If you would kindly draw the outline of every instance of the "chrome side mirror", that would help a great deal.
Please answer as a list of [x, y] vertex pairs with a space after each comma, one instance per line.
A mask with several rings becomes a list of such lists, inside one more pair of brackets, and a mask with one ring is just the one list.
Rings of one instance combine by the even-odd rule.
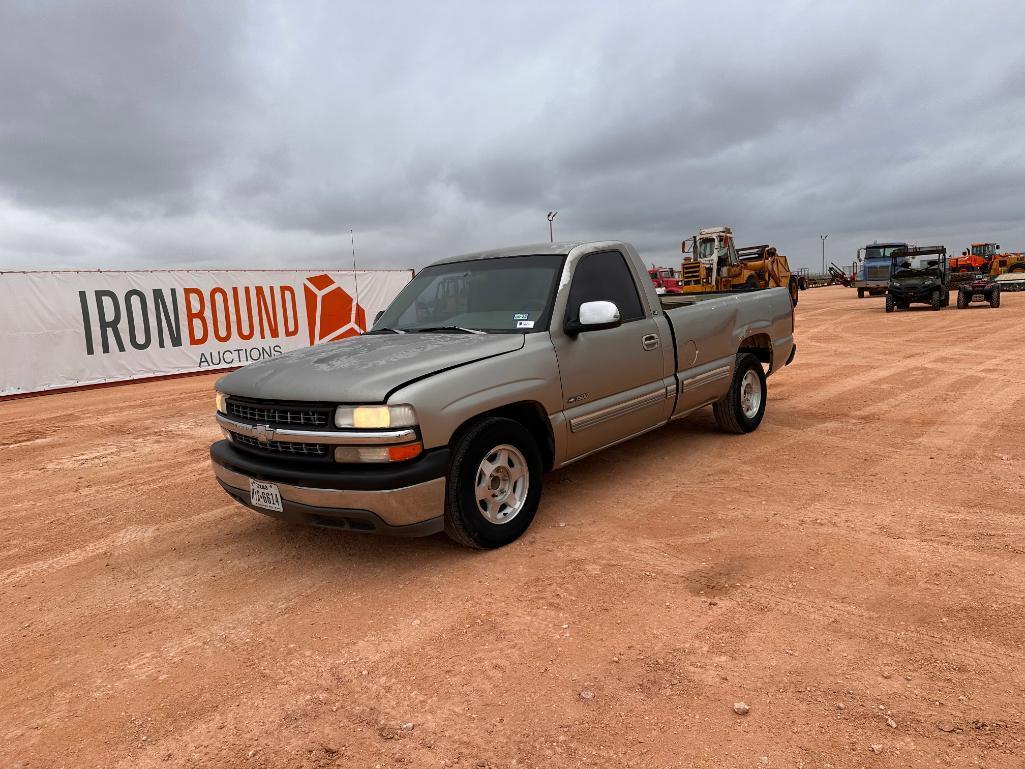
[[578, 321], [567, 321], [564, 328], [567, 333], [576, 334], [587, 331], [593, 331], [617, 327], [621, 324], [620, 311], [614, 302], [601, 300], [582, 303], [579, 308]]

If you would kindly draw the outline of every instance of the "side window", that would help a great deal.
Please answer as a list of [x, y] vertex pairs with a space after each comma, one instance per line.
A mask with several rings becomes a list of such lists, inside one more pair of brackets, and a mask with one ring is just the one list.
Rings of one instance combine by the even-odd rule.
[[645, 316], [633, 277], [623, 256], [617, 252], [601, 252], [585, 255], [576, 266], [570, 291], [566, 318], [573, 320], [578, 319], [580, 305], [586, 302], [603, 300], [614, 302], [619, 309], [622, 323], [643, 319]]

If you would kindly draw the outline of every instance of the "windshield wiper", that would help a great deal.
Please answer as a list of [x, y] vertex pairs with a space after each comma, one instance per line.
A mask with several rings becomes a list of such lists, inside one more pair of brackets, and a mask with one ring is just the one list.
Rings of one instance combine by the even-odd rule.
[[426, 333], [449, 332], [453, 331], [462, 333], [473, 334], [486, 334], [482, 330], [453, 325], [446, 325], [448, 326], [422, 327], [407, 329], [411, 333]]
[[382, 327], [367, 331], [364, 335], [384, 333], [401, 334], [405, 334], [407, 331], [386, 327]]

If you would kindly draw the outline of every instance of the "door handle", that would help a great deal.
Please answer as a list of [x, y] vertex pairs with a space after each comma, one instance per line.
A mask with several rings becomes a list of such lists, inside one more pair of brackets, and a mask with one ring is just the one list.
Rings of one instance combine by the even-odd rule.
[[659, 338], [657, 334], [649, 334], [642, 337], [642, 346], [644, 350], [649, 351], [653, 350], [659, 347]]

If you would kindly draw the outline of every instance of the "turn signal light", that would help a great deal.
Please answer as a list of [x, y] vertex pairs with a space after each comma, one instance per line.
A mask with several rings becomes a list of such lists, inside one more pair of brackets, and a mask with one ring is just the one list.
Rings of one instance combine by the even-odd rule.
[[422, 453], [423, 447], [420, 442], [395, 446], [339, 446], [335, 448], [334, 456], [337, 463], [379, 463], [403, 461], [413, 459]]
[[422, 453], [422, 444], [418, 442], [416, 443], [389, 447], [388, 451], [389, 457], [391, 461], [402, 461], [412, 459], [418, 456]]

